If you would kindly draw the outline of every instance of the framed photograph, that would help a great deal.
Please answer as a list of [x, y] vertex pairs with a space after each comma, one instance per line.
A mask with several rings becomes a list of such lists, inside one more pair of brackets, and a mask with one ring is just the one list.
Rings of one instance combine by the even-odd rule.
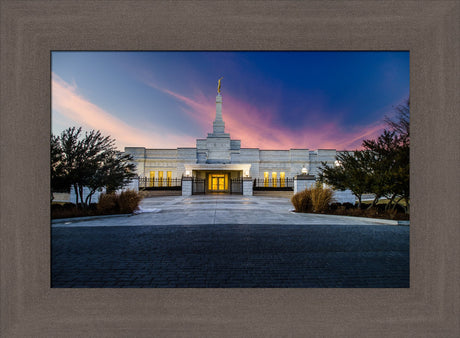
[[182, 287], [187, 288], [404, 288], [410, 287], [409, 244], [410, 189], [409, 51], [51, 51], [52, 93], [51, 189], [52, 195], [51, 286], [62, 288]]
[[[426, 2], [325, 2], [136, 2], [27, 2], [1, 1], [1, 8], [1, 182], [1, 336], [175, 336], [179, 335], [206, 336], [456, 336], [460, 330], [459, 267], [458, 194], [456, 190], [458, 154], [458, 78], [460, 5], [452, 1]], [[315, 287], [229, 286], [221, 288], [183, 285], [178, 287], [128, 288], [66, 285], [52, 288], [50, 184], [50, 135], [52, 131], [52, 112], [53, 54], [78, 51], [234, 52], [238, 51], [389, 52], [410, 54], [411, 145], [410, 150], [410, 285], [379, 287]], [[216, 169], [204, 173], [205, 189], [223, 193], [232, 188], [232, 179], [240, 179], [232, 176], [232, 170], [217, 173]], [[222, 160], [222, 154], [213, 143], [196, 141], [207, 161]], [[142, 175], [153, 183], [161, 171], [167, 187], [175, 177], [153, 166]], [[226, 128], [220, 121], [217, 99], [211, 137], [223, 138]], [[225, 97], [225, 75], [214, 78], [214, 96]], [[62, 90], [75, 90], [78, 84], [57, 73]], [[281, 185], [281, 172], [269, 169], [269, 184]], [[204, 167], [190, 167], [183, 170], [184, 176], [198, 174]], [[264, 171], [255, 173], [248, 167], [247, 177], [257, 175], [264, 186]], [[241, 174], [242, 194], [246, 168], [237, 168]], [[236, 155], [237, 142], [231, 143]], [[69, 104], [69, 96], [60, 103]], [[88, 122], [95, 114], [84, 117]], [[195, 135], [205, 140], [207, 135]]]

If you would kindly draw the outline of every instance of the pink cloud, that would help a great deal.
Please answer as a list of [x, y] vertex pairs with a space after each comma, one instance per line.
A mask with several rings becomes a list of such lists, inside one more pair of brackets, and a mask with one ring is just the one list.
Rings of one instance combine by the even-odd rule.
[[[223, 117], [226, 124], [226, 132], [230, 133], [233, 139], [240, 139], [243, 147], [266, 149], [284, 149], [297, 148], [350, 150], [361, 149], [362, 139], [376, 138], [383, 130], [384, 124], [380, 122], [364, 126], [357, 126], [349, 130], [343, 130], [339, 123], [334, 121], [323, 123], [320, 128], [309, 126], [296, 131], [274, 124], [275, 112], [267, 108], [263, 109], [239, 100], [230, 94], [226, 94], [223, 98]], [[186, 113], [211, 131], [212, 125], [215, 115], [215, 107], [214, 100], [208, 98], [201, 94], [192, 99], [166, 89], [150, 84], [151, 86], [168, 94], [187, 105], [189, 109], [183, 109]], [[197, 138], [206, 136], [197, 134]]]
[[[320, 128], [311, 126], [306, 126], [295, 131], [275, 123], [275, 111], [270, 108], [261, 108], [240, 100], [229, 93], [225, 93], [223, 99], [223, 117], [226, 124], [226, 132], [230, 133], [233, 139], [240, 139], [243, 147], [266, 149], [277, 149], [306, 148], [311, 149], [328, 148], [342, 150], [352, 150], [360, 148], [362, 140], [368, 138], [376, 138], [382, 131], [384, 124], [380, 122], [365, 126], [358, 126], [345, 131], [336, 120], [322, 123]], [[189, 135], [179, 134], [174, 130], [168, 130], [161, 126], [150, 126], [148, 131], [133, 126], [91, 102], [80, 94], [75, 83], [70, 84], [61, 79], [58, 75], [53, 73], [52, 80], [52, 106], [53, 112], [66, 118], [72, 121], [75, 126], [82, 126], [86, 129], [98, 129], [116, 139], [118, 148], [122, 149], [126, 146], [140, 146], [150, 148], [161, 148], [194, 147], [196, 138], [206, 138], [206, 132], [202, 135]], [[150, 82], [145, 82], [150, 86], [171, 96], [184, 104], [183, 111], [207, 132], [212, 132], [212, 122], [215, 116], [215, 101], [199, 92], [192, 98], [182, 95], [167, 89], [161, 88]]]
[[[188, 108], [183, 108], [184, 112], [205, 128], [211, 126], [212, 129], [212, 123], [213, 122], [209, 123], [209, 118], [212, 121], [215, 115], [215, 106], [212, 101], [207, 100], [203, 95], [199, 95], [199, 97], [194, 100], [187, 97], [164, 88], [158, 86], [152, 82], [148, 81], [144, 81], [147, 85], [153, 88], [169, 95], [173, 97], [179, 101], [185, 103]], [[197, 135], [197, 139], [203, 136], [201, 135]]]
[[153, 127], [148, 131], [134, 127], [94, 104], [78, 93], [78, 89], [75, 83], [70, 84], [61, 79], [57, 74], [52, 73], [52, 107], [53, 111], [67, 118], [75, 123], [75, 126], [81, 126], [85, 129], [93, 129], [100, 130], [105, 135], [109, 135], [116, 140], [116, 144], [119, 149], [123, 149], [126, 146], [138, 146], [156, 148], [175, 148], [178, 146], [194, 146], [195, 139], [186, 135], [178, 135], [172, 132], [165, 131], [164, 128]]

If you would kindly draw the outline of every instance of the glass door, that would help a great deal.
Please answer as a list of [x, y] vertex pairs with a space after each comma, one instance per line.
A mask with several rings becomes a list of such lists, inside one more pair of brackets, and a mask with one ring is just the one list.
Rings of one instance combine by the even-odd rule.
[[210, 190], [214, 191], [215, 192], [222, 192], [228, 189], [226, 189], [225, 175], [221, 174], [221, 175], [212, 174], [214, 175], [210, 175]]
[[222, 191], [223, 189], [224, 191], [224, 177], [218, 177], [218, 190]]

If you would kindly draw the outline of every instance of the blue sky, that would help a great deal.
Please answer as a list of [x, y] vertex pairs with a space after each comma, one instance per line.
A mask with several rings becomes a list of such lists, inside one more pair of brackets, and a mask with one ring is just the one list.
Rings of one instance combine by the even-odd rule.
[[52, 52], [52, 133], [57, 134], [69, 126], [82, 126], [84, 130], [97, 129], [117, 140], [117, 145], [121, 150], [126, 146], [144, 146], [150, 148], [194, 147], [196, 138], [204, 138], [208, 132], [212, 132], [212, 124], [215, 114], [215, 100], [218, 79], [222, 76], [223, 116], [227, 130], [233, 139], [241, 139], [243, 147], [257, 147], [263, 149], [317, 148], [354, 149], [359, 148], [363, 139], [378, 137], [385, 126], [383, 122], [384, 115], [391, 115], [395, 106], [404, 102], [409, 96], [409, 52]]

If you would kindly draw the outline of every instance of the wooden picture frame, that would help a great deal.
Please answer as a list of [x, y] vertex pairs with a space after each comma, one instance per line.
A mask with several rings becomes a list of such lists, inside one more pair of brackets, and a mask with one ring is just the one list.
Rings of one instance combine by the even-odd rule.
[[[300, 2], [128, 1], [9, 1], [1, 0], [1, 94], [0, 153], [1, 221], [1, 289], [1, 336], [67, 337], [74, 336], [304, 336], [349, 336], [454, 337], [460, 333], [460, 243], [458, 178], [459, 150], [459, 38], [460, 3], [455, 1], [395, 1]], [[50, 289], [50, 218], [49, 143], [51, 116], [50, 111], [50, 58], [52, 50], [409, 50], [411, 71], [411, 223], [410, 227], [411, 285], [408, 289]]]

